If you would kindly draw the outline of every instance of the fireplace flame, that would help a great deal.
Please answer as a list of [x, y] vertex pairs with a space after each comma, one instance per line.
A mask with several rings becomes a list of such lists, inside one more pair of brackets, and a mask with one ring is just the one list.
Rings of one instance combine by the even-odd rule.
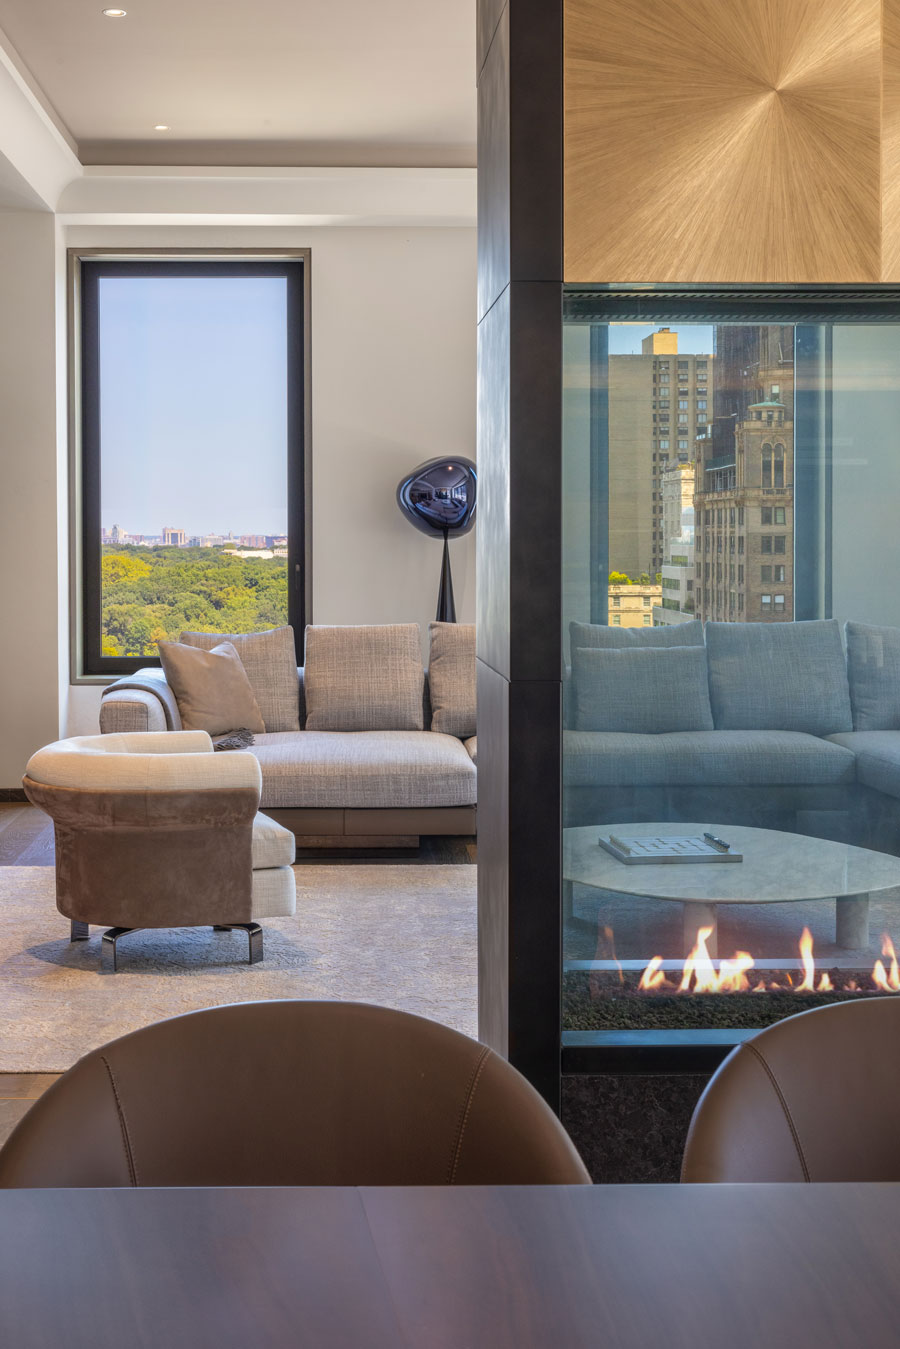
[[877, 960], [873, 968], [872, 979], [878, 989], [888, 992], [900, 991], [900, 972], [893, 944], [889, 936], [884, 934], [882, 942], [882, 955], [890, 959], [890, 967], [888, 972], [881, 960]]
[[[707, 926], [699, 929], [694, 947], [684, 961], [680, 981], [676, 982], [667, 977], [661, 955], [653, 956], [642, 972], [638, 987], [643, 992], [676, 991], [680, 993], [763, 992], [785, 991], [826, 993], [836, 991], [828, 971], [820, 971], [817, 982], [813, 939], [809, 927], [804, 927], [798, 944], [803, 972], [802, 981], [796, 984], [787, 970], [777, 979], [760, 977], [751, 982], [747, 975], [755, 966], [754, 958], [747, 952], [738, 950], [730, 960], [720, 960], [718, 970], [709, 954], [708, 943], [714, 928]], [[875, 960], [871, 978], [874, 989], [891, 993], [900, 992], [900, 966], [891, 938], [885, 933], [882, 939], [882, 959]], [[838, 991], [859, 992], [865, 989], [855, 977], [842, 982]], [[606, 928], [607, 941], [612, 945], [612, 931]]]
[[650, 961], [642, 973], [638, 986], [640, 990], [650, 990], [670, 986], [665, 974], [661, 967], [663, 957], [655, 956]]
[[815, 977], [815, 963], [813, 957], [813, 940], [809, 928], [804, 926], [799, 943], [801, 957], [804, 973], [803, 981], [798, 985], [797, 992], [810, 992], [815, 991], [814, 981]]

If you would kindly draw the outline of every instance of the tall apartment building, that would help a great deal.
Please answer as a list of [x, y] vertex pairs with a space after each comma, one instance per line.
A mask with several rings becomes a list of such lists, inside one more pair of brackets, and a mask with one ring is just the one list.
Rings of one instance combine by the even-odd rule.
[[695, 618], [694, 585], [695, 581], [694, 520], [695, 467], [693, 462], [675, 462], [665, 465], [660, 476], [663, 511], [664, 555], [661, 571], [661, 603], [654, 611], [654, 626], [672, 625]]
[[793, 404], [794, 396], [793, 327], [784, 325], [742, 326], [717, 326], [712, 423], [696, 443], [695, 544], [695, 591], [699, 617], [722, 621], [787, 621], [793, 617]]
[[612, 355], [609, 359], [609, 559], [611, 571], [621, 571], [633, 577], [645, 572], [655, 577], [662, 567], [665, 554], [665, 528], [663, 522], [662, 473], [668, 463], [692, 458], [696, 436], [708, 426], [708, 387], [714, 359], [708, 354], [678, 354], [678, 334], [664, 327], [643, 340], [641, 355]]
[[164, 526], [162, 530], [162, 542], [164, 546], [175, 546], [182, 547], [186, 545], [186, 532], [182, 529], [178, 529], [170, 527]]

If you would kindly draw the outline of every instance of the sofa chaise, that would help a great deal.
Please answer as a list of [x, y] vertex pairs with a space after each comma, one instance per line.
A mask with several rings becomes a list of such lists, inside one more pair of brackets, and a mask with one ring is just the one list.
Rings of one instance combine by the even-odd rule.
[[[474, 628], [468, 625], [431, 623], [429, 670], [422, 663], [419, 630], [416, 624], [352, 627], [309, 626], [306, 633], [304, 667], [297, 668], [293, 631], [288, 627], [252, 634], [183, 633], [179, 644], [212, 653], [227, 642], [237, 651], [253, 692], [260, 719], [250, 747], [262, 770], [261, 811], [291, 829], [304, 846], [416, 846], [420, 835], [475, 834], [476, 779], [475, 672]], [[174, 731], [185, 727], [185, 705], [162, 669], [148, 668], [112, 683], [103, 693], [100, 716], [101, 732]], [[238, 729], [224, 724], [217, 728], [223, 732]]]

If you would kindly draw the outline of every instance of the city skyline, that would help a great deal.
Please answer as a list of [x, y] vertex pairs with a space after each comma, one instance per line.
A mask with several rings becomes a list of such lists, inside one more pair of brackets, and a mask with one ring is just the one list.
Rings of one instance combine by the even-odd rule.
[[[214, 529], [205, 531], [182, 529], [181, 526], [164, 526], [154, 533], [134, 531], [121, 526], [118, 521], [113, 521], [110, 526], [101, 525], [101, 542], [120, 542], [130, 540], [162, 540], [166, 529], [183, 534], [188, 538], [220, 538], [226, 541], [240, 541], [244, 539], [263, 539], [268, 538], [287, 540], [287, 530], [268, 531], [258, 530], [223, 531]], [[111, 537], [115, 529], [124, 537], [117, 540]]]

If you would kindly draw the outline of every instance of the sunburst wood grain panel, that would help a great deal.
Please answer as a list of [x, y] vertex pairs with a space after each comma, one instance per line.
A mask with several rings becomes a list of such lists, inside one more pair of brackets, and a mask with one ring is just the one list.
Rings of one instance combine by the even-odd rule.
[[645, 0], [638, 6], [623, 0], [565, 0], [564, 55], [565, 101], [565, 279], [574, 282], [863, 282], [879, 280], [881, 256], [881, 0]]
[[883, 105], [882, 130], [883, 209], [882, 228], [882, 280], [890, 282], [900, 282], [900, 0], [883, 0]]

